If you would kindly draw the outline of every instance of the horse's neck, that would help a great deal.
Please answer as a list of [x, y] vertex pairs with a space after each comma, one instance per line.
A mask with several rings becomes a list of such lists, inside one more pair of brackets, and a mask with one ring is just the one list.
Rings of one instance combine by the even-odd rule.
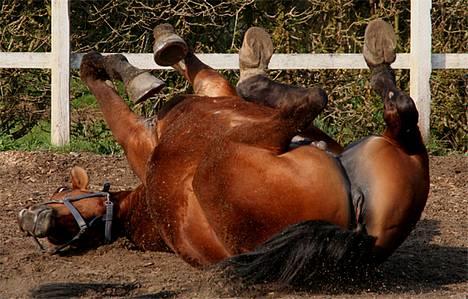
[[115, 206], [115, 220], [116, 224], [119, 228], [119, 235], [129, 236], [135, 224], [134, 222], [137, 221], [138, 216], [134, 213], [140, 210], [143, 203], [144, 189], [142, 184], [135, 189], [130, 191], [121, 191], [110, 194]]
[[148, 207], [144, 198], [146, 192], [142, 184], [133, 191], [125, 191], [114, 193], [113, 198], [116, 205], [116, 215], [115, 219], [116, 229], [116, 236], [128, 238], [135, 245], [142, 250], [161, 251], [170, 251], [161, 237], [157, 230], [158, 225], [155, 218], [151, 217], [150, 209]]

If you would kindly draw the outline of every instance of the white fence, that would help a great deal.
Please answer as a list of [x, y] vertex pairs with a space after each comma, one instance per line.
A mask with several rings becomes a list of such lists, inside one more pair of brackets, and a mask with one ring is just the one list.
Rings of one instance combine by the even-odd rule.
[[[60, 146], [69, 143], [69, 80], [71, 68], [78, 68], [83, 54], [70, 54], [69, 4], [67, 0], [52, 0], [52, 48], [50, 53], [12, 52], [0, 52], [0, 68], [51, 68], [51, 143]], [[392, 66], [398, 69], [410, 69], [410, 94], [416, 104], [420, 116], [419, 125], [425, 139], [429, 137], [430, 107], [430, 89], [429, 80], [432, 69], [468, 69], [468, 54], [435, 54], [431, 53], [431, 0], [411, 0], [411, 54], [401, 53], [397, 55], [397, 60]], [[361, 54], [274, 54], [270, 64], [270, 69], [363, 69], [367, 67]], [[237, 54], [197, 54], [200, 59], [216, 69], [238, 69], [238, 59]], [[141, 68], [150, 69], [166, 69], [155, 64], [152, 54], [142, 54], [124, 53], [131, 63]]]

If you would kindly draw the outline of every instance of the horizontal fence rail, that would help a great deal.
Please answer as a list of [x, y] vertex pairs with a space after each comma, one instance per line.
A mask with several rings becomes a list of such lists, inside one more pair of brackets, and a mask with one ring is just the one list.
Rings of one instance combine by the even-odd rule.
[[[70, 35], [69, 4], [68, 0], [52, 0], [51, 6], [52, 32], [52, 53], [12, 52], [0, 52], [0, 68], [28, 68], [51, 69], [51, 98], [51, 143], [60, 146], [69, 143], [69, 86], [70, 69], [79, 68], [83, 53], [70, 53]], [[410, 69], [410, 94], [416, 104], [419, 114], [419, 126], [426, 141], [429, 135], [430, 111], [430, 74], [433, 69], [468, 69], [468, 53], [431, 53], [431, 17], [430, 12], [432, 4], [431, 0], [411, 0], [411, 53], [399, 53], [392, 67], [399, 69]], [[329, 54], [274, 54], [269, 65], [269, 69], [284, 70], [327, 69], [368, 69], [361, 54], [347, 54], [331, 53]], [[239, 69], [238, 54], [196, 54], [201, 60], [215, 69], [228, 69], [235, 70]], [[153, 54], [122, 53], [128, 58], [129, 62], [142, 69], [171, 69], [156, 65], [153, 59]]]
[[[273, 54], [271, 61], [268, 69], [277, 70], [331, 69], [368, 69], [361, 54]], [[52, 65], [52, 53], [21, 52], [0, 52], [0, 68], [30, 68], [49, 69]], [[431, 61], [432, 69], [468, 69], [468, 53], [447, 53], [445, 54], [431, 54]], [[238, 54], [196, 54], [200, 59], [215, 69], [220, 70], [226, 69], [233, 70], [239, 70], [238, 58]], [[129, 62], [140, 68], [156, 70], [171, 70], [171, 67], [163, 67], [156, 64], [153, 59], [153, 54], [149, 53], [142, 54], [128, 53], [120, 53], [127, 57]], [[411, 69], [410, 54], [404, 53], [399, 53], [392, 67], [396, 69]], [[78, 69], [84, 53], [74, 53], [70, 55], [70, 67], [74, 69]], [[105, 55], [115, 54], [113, 53], [101, 53]]]

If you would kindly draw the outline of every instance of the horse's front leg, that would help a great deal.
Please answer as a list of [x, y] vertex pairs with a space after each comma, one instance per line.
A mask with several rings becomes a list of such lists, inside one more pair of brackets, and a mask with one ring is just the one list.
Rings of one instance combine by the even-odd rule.
[[196, 95], [213, 97], [230, 96], [236, 96], [237, 94], [235, 90], [228, 80], [215, 70], [198, 59], [183, 39], [175, 33], [174, 28], [169, 24], [162, 24], [154, 27], [154, 59], [157, 64], [165, 66], [171, 66], [181, 74], [186, 80], [190, 82]]
[[[105, 58], [98, 53], [94, 52], [85, 55], [82, 60], [80, 67], [80, 74], [81, 78], [96, 98], [103, 114], [106, 122], [116, 140], [123, 148], [131, 168], [141, 181], [145, 183], [146, 175], [146, 163], [157, 143], [157, 134], [155, 134], [155, 120], [146, 120], [132, 112], [128, 106], [118, 94], [113, 86], [106, 80], [116, 76], [115, 70], [109, 65], [114, 62], [120, 61], [120, 67], [124, 67], [121, 59], [111, 58]], [[129, 78], [125, 75], [120, 75], [124, 81]], [[135, 72], [135, 68], [130, 70]]]

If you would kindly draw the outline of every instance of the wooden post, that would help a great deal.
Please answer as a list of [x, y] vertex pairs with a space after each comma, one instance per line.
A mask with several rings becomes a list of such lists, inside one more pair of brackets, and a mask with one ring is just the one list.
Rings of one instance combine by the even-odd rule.
[[70, 85], [69, 81], [70, 75], [70, 52], [69, 8], [68, 0], [52, 0], [51, 15], [51, 38], [52, 44], [51, 55], [52, 53], [51, 62], [51, 144], [58, 146], [62, 146], [68, 144], [70, 140], [70, 136], [69, 129], [70, 125], [69, 108], [69, 97]]
[[431, 0], [411, 0], [411, 31], [410, 35], [411, 41], [410, 66], [410, 95], [415, 102], [417, 108], [419, 113], [419, 128], [426, 143], [428, 141], [430, 133], [430, 107], [431, 103], [430, 78], [432, 68], [431, 57], [431, 7], [432, 5]]

